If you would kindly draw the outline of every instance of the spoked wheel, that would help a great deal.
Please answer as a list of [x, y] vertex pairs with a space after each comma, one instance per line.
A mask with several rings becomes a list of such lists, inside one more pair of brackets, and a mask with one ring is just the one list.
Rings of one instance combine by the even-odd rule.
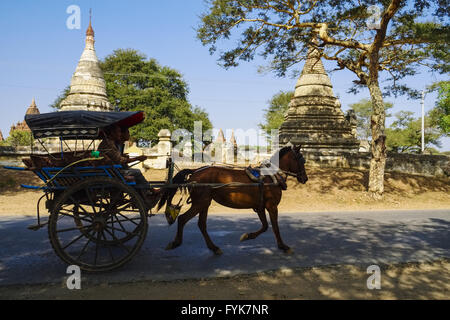
[[147, 212], [145, 204], [139, 194], [131, 187], [113, 179], [105, 178], [90, 178], [66, 190], [56, 201], [50, 216], [48, 229], [50, 241], [56, 253], [62, 260], [71, 265], [77, 265], [83, 270], [92, 272], [109, 271], [120, 267], [132, 259], [144, 242], [147, 232]]

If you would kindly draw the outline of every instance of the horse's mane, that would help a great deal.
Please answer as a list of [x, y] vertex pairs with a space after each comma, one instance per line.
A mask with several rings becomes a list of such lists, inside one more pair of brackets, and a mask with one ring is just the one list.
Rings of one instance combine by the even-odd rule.
[[280, 159], [286, 154], [292, 150], [293, 149], [289, 146], [285, 146], [287, 147], [284, 147], [279, 150], [270, 158], [270, 162], [272, 162], [273, 163], [277, 156], [279, 160]]

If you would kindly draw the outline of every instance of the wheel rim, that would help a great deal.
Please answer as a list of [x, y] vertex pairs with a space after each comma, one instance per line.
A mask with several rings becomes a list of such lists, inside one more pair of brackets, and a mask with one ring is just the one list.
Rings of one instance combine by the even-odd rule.
[[146, 212], [138, 195], [134, 190], [114, 181], [103, 181], [96, 183], [86, 183], [63, 196], [54, 209], [49, 227], [51, 234], [52, 243], [58, 255], [69, 264], [75, 264], [88, 271], [107, 270], [113, 269], [122, 265], [133, 257], [144, 241], [147, 230]]

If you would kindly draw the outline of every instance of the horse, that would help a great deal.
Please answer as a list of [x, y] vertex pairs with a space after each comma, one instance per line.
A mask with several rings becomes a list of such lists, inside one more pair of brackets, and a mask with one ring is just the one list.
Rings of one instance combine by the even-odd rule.
[[[205, 240], [207, 247], [217, 255], [221, 255], [223, 251], [212, 242], [207, 231], [207, 220], [208, 208], [213, 200], [224, 206], [237, 209], [253, 209], [257, 214], [263, 226], [257, 231], [243, 234], [239, 240], [243, 241], [255, 239], [269, 228], [265, 211], [266, 209], [269, 213], [271, 223], [278, 247], [278, 248], [289, 254], [292, 250], [281, 239], [278, 223], [278, 208], [282, 195], [282, 185], [274, 183], [269, 176], [264, 176], [264, 185], [254, 183], [244, 170], [214, 166], [207, 166], [195, 170], [185, 169], [178, 172], [173, 179], [173, 184], [188, 184], [186, 188], [189, 192], [191, 207], [183, 214], [178, 217], [178, 225], [175, 239], [165, 249], [170, 250], [177, 248], [182, 244], [183, 230], [186, 223], [199, 213], [198, 226]], [[298, 182], [305, 184], [308, 180], [305, 168], [305, 160], [300, 152], [300, 147], [289, 146], [281, 149], [271, 157], [270, 162], [274, 164], [277, 156], [279, 160], [278, 171], [287, 176], [282, 178], [284, 184], [288, 175], [296, 178]], [[166, 202], [169, 206], [173, 198], [179, 188], [169, 188], [164, 190], [158, 205], [158, 211]], [[195, 183], [208, 184], [219, 184], [224, 186], [219, 187], [205, 186], [195, 186]]]

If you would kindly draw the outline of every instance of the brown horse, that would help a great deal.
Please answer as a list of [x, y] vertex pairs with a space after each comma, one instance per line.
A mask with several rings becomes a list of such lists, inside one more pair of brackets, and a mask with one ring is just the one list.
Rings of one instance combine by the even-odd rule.
[[[213, 199], [223, 206], [239, 209], [252, 209], [257, 213], [262, 224], [262, 228], [258, 231], [242, 235], [241, 241], [254, 239], [267, 230], [268, 226], [265, 210], [268, 211], [278, 247], [285, 252], [290, 252], [290, 248], [282, 241], [278, 225], [278, 208], [282, 195], [282, 186], [274, 185], [270, 177], [265, 177], [264, 182], [269, 184], [264, 186], [262, 191], [257, 184], [253, 186], [225, 186], [217, 188], [206, 186], [188, 186], [192, 205], [185, 213], [179, 216], [177, 233], [175, 239], [167, 246], [167, 250], [174, 249], [182, 244], [183, 230], [186, 223], [199, 213], [198, 226], [206, 242], [208, 248], [218, 255], [222, 254], [221, 250], [213, 243], [208, 234], [206, 225], [208, 209]], [[174, 184], [194, 183], [211, 184], [220, 184], [241, 183], [248, 184], [252, 183], [245, 171], [220, 167], [209, 166], [194, 170], [186, 169], [179, 172], [173, 179]], [[279, 160], [279, 168], [284, 174], [296, 177], [300, 183], [305, 184], [308, 180], [304, 165], [305, 160], [300, 152], [300, 147], [284, 147], [272, 156], [271, 160], [272, 164], [277, 156]], [[165, 189], [159, 204], [159, 209], [166, 203], [170, 205], [177, 189]]]

